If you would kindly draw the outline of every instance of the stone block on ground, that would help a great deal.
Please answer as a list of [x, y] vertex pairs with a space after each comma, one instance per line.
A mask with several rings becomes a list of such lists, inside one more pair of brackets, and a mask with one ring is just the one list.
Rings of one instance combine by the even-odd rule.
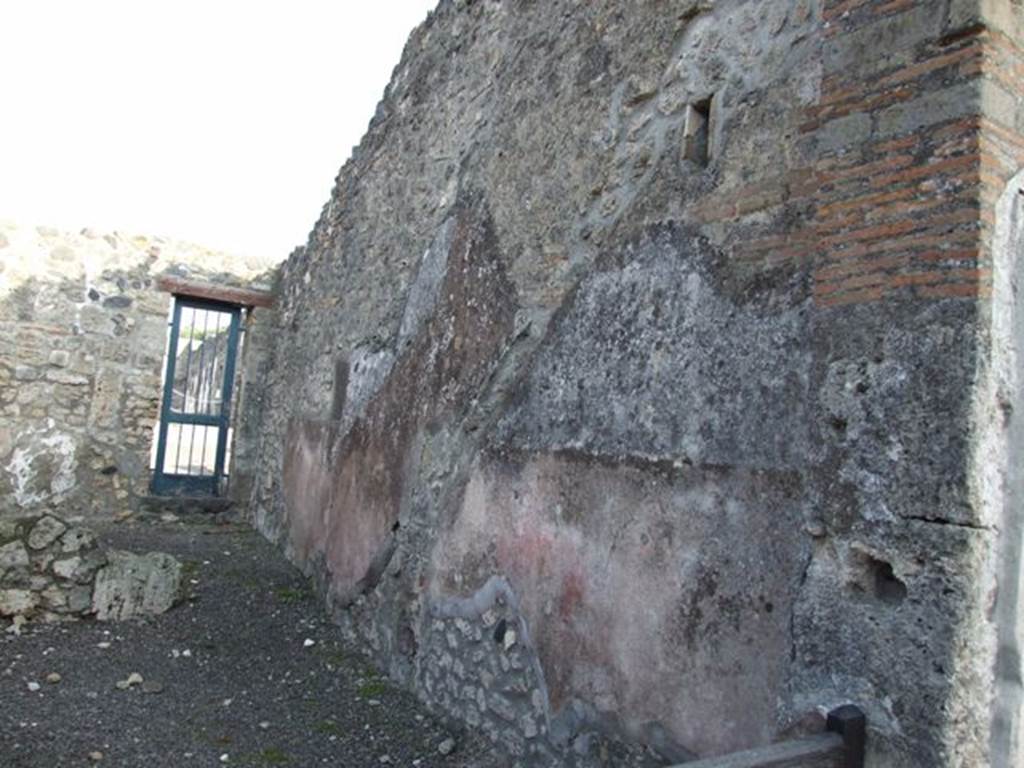
[[122, 620], [139, 616], [163, 613], [172, 607], [179, 599], [182, 581], [182, 564], [172, 556], [162, 553], [151, 553], [140, 555], [122, 551], [112, 550], [107, 553], [108, 563], [97, 572], [92, 601], [92, 608], [99, 620]]
[[171, 556], [159, 553], [140, 555], [123, 552], [108, 553], [97, 546], [96, 536], [87, 529], [71, 525], [53, 515], [0, 520], [0, 615], [46, 621], [61, 620], [98, 613], [100, 619], [120, 619], [160, 613], [171, 607], [177, 599], [181, 582], [181, 564]]
[[96, 550], [82, 555], [77, 555], [56, 561], [52, 567], [54, 574], [63, 579], [80, 583], [86, 583], [91, 582], [96, 572], [107, 563], [107, 558], [104, 552]]

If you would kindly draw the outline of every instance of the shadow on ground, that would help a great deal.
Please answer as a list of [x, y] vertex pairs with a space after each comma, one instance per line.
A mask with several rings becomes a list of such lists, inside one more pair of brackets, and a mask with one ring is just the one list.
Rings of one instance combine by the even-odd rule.
[[[133, 522], [97, 527], [102, 545], [142, 552], [161, 549], [184, 561], [191, 598], [163, 616], [125, 623], [82, 622], [59, 625], [28, 625], [21, 636], [0, 633], [0, 764], [6, 768], [50, 768], [60, 766], [292, 766], [410, 766], [458, 768], [501, 768], [505, 763], [475, 736], [450, 732], [409, 694], [394, 687], [371, 666], [359, 650], [341, 640], [303, 578], [273, 547], [246, 526]], [[147, 683], [122, 690], [115, 685], [136, 672]], [[453, 734], [458, 747], [447, 756], [438, 747]], [[56, 672], [60, 682], [46, 682]]]

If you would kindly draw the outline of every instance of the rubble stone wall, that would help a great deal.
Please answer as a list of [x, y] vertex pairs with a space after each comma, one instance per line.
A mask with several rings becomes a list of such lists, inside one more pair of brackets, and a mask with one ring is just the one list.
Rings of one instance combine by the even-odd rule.
[[598, 764], [620, 744], [643, 744], [667, 759], [713, 755], [768, 742], [812, 725], [824, 710], [850, 700], [868, 713], [870, 766], [1016, 765], [1020, 754], [1020, 541], [1017, 324], [1019, 173], [1024, 164], [1020, 3], [993, 0], [682, 0], [673, 3], [445, 1], [412, 36], [365, 138], [345, 167], [308, 243], [284, 265], [266, 372], [252, 508], [258, 525], [315, 578], [344, 626], [373, 645], [383, 664], [442, 712], [482, 727], [526, 764]]
[[107, 564], [106, 553], [98, 549], [94, 534], [80, 527], [71, 526], [52, 516], [0, 519], [0, 616], [39, 617], [52, 620], [83, 615], [92, 612], [93, 587], [97, 572]]
[[45, 227], [28, 227], [0, 222], [0, 517], [56, 508], [64, 518], [79, 515], [109, 517], [137, 509], [140, 498], [148, 494], [153, 427], [158, 417], [171, 296], [155, 289], [155, 278], [164, 273], [223, 283], [248, 284], [268, 277], [269, 264], [161, 239], [97, 233], [89, 230], [74, 235]]
[[125, 619], [162, 613], [170, 609], [182, 596], [182, 565], [172, 556], [157, 552], [140, 555], [122, 551], [98, 549], [96, 536], [87, 529], [49, 515], [0, 519], [0, 617], [10, 617], [16, 626], [26, 619], [57, 621], [94, 615], [99, 620]]

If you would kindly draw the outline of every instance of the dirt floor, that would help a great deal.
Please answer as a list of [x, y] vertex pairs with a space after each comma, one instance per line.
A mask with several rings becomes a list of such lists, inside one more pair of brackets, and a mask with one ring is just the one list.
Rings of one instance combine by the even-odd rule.
[[[501, 768], [507, 764], [479, 738], [446, 728], [411, 696], [380, 676], [359, 651], [343, 642], [300, 574], [258, 534], [241, 525], [218, 525], [193, 520], [173, 523], [129, 522], [96, 527], [103, 545], [139, 552], [157, 550], [172, 553], [184, 562], [192, 597], [162, 617], [122, 623], [81, 622], [57, 625], [28, 625], [20, 636], [0, 631], [0, 765], [4, 768], [53, 768], [59, 766], [290, 766], [410, 766], [458, 768]], [[135, 672], [146, 682], [123, 691], [115, 685]], [[438, 748], [449, 738], [455, 738], [455, 751], [444, 756]], [[60, 682], [46, 682], [56, 672]]]

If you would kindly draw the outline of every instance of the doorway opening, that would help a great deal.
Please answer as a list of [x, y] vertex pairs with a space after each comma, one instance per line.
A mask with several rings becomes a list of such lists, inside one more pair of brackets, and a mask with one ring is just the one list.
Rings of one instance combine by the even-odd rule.
[[230, 477], [231, 414], [236, 365], [240, 344], [242, 307], [219, 301], [175, 295], [171, 313], [161, 406], [153, 459], [152, 493], [164, 496], [220, 496], [226, 494]]

